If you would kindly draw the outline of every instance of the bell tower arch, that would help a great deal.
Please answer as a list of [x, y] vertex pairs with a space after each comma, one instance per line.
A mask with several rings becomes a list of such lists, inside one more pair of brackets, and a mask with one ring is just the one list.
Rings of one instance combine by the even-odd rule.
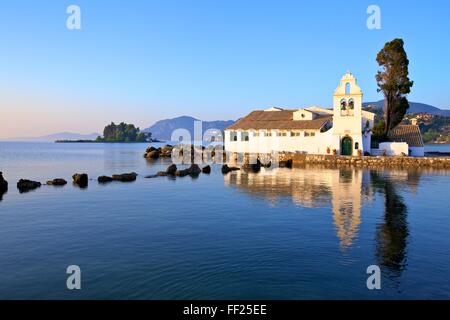
[[335, 137], [335, 145], [338, 146], [339, 154], [342, 154], [343, 139], [346, 139], [344, 144], [346, 147], [345, 153], [348, 154], [348, 142], [350, 137], [353, 143], [351, 155], [355, 155], [359, 147], [362, 146], [362, 102], [363, 94], [361, 88], [357, 85], [357, 80], [353, 74], [348, 71], [341, 79], [339, 85], [334, 93], [333, 100], [333, 133]]

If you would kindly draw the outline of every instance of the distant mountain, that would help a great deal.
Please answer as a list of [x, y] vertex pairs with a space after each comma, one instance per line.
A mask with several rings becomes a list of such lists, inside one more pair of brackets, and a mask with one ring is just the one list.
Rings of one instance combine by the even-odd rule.
[[32, 141], [53, 142], [57, 140], [94, 140], [100, 135], [97, 133], [86, 134], [82, 134], [67, 132], [59, 132], [61, 133], [57, 133], [43, 136], [35, 137], [24, 137], [11, 139], [9, 140], [24, 141]]
[[[189, 131], [193, 139], [194, 135], [194, 122], [199, 120], [189, 116], [182, 116], [172, 119], [160, 120], [150, 127], [143, 130], [143, 132], [151, 132], [152, 138], [160, 140], [170, 141], [171, 137], [173, 131], [177, 129], [185, 129]], [[232, 125], [235, 121], [230, 120], [224, 121], [219, 120], [217, 121], [202, 121], [202, 134], [209, 129], [217, 129], [222, 131], [226, 128]]]
[[[443, 110], [433, 106], [426, 104], [422, 103], [410, 102], [410, 106], [407, 112], [407, 114], [418, 113], [426, 113], [434, 115], [446, 116], [450, 116], [450, 110]], [[373, 102], [363, 103], [363, 108], [367, 110], [371, 107], [375, 109], [383, 109], [384, 105], [384, 100], [379, 100], [381, 101]]]

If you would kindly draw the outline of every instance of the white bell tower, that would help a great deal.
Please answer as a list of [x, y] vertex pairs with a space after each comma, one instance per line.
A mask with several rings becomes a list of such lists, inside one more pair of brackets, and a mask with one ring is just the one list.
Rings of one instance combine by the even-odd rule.
[[357, 84], [356, 78], [348, 71], [342, 78], [339, 85], [334, 93], [333, 100], [333, 133], [336, 145], [338, 146], [339, 154], [344, 155], [356, 155], [358, 150], [362, 150], [362, 100], [363, 94], [361, 89]]

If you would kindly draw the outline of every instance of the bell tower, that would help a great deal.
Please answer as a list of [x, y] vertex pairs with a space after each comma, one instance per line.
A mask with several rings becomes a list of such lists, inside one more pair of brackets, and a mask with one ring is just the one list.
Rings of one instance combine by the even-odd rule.
[[361, 88], [357, 85], [357, 81], [353, 74], [348, 71], [341, 79], [339, 85], [334, 93], [333, 100], [333, 133], [340, 150], [339, 154], [344, 155], [355, 155], [357, 150], [362, 148], [361, 133], [362, 135], [362, 100], [363, 94]]

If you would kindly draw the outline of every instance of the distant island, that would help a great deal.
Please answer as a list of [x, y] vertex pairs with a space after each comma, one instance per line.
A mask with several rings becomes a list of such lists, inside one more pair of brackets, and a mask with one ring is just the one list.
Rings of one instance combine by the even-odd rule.
[[113, 122], [106, 126], [103, 131], [103, 137], [99, 136], [97, 137], [96, 142], [146, 142], [151, 140], [151, 132], [146, 132], [148, 133], [142, 132], [133, 124], [129, 124], [122, 122], [117, 125]]
[[67, 139], [61, 139], [54, 141], [57, 143], [133, 143], [156, 142], [160, 142], [151, 138], [152, 134], [149, 132], [143, 132], [137, 127], [133, 124], [129, 124], [122, 122], [117, 125], [113, 122], [106, 126], [103, 131], [103, 136], [97, 136], [96, 140], [86, 139], [79, 139], [75, 140]]

